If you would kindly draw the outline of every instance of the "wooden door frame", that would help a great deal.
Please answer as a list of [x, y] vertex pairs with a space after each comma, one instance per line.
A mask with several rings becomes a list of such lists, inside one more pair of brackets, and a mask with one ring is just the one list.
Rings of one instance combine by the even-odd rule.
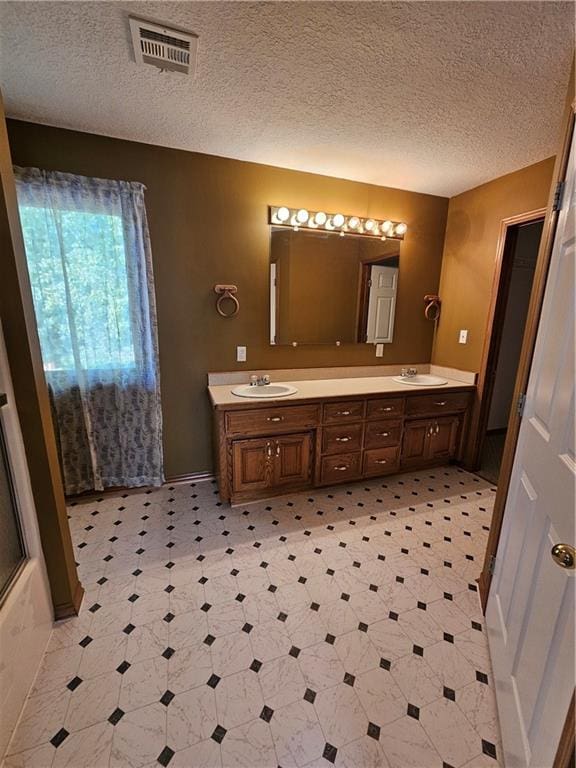
[[[518, 402], [520, 395], [526, 392], [546, 285], [546, 281], [557, 227], [558, 212], [555, 208], [556, 189], [565, 179], [574, 128], [576, 101], [572, 101], [574, 85], [574, 67], [572, 67], [567, 103], [564, 117], [562, 143], [556, 159], [536, 267], [512, 402]], [[482, 572], [478, 580], [480, 597], [483, 611], [485, 612], [492, 580], [492, 565], [495, 559], [498, 546], [521, 420], [521, 416], [514, 407], [509, 420], [493, 513]]]
[[[495, 267], [483, 348], [477, 383], [477, 396], [471, 414], [465, 460], [466, 466], [475, 471], [479, 466], [488, 420], [494, 385], [494, 376], [497, 366], [503, 331], [503, 323], [506, 311], [512, 274], [514, 251], [517, 240], [518, 225], [545, 221], [547, 208], [540, 208], [503, 219], [501, 223], [496, 252]], [[533, 281], [533, 286], [536, 280], [537, 263]]]

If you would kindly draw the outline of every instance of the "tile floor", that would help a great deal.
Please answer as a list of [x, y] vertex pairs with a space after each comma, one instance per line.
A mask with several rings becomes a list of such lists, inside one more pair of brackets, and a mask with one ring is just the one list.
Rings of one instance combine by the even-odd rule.
[[169, 765], [173, 768], [378, 768], [498, 768], [501, 748], [486, 638], [475, 582], [480, 570], [495, 491], [486, 481], [451, 466], [288, 496], [231, 509], [219, 502], [214, 483], [185, 484], [88, 501], [69, 507], [71, 531], [86, 595], [80, 616], [56, 625], [47, 653], [8, 752], [6, 767], [61, 768], [133, 768]]

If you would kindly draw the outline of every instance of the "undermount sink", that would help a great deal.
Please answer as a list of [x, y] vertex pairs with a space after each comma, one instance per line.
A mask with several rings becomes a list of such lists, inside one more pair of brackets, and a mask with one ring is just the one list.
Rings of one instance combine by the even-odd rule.
[[446, 379], [430, 374], [418, 374], [410, 377], [403, 377], [399, 376], [393, 377], [393, 380], [403, 384], [415, 386], [441, 386], [448, 383]]
[[286, 384], [274, 383], [276, 384], [259, 385], [261, 386], [242, 385], [238, 386], [231, 390], [232, 394], [240, 397], [253, 398], [275, 398], [282, 397], [294, 394], [298, 391], [296, 387]]

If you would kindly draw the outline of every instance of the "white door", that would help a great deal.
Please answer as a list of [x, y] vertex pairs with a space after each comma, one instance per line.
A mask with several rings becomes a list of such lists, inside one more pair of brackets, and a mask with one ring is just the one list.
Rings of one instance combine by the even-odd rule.
[[398, 268], [394, 267], [388, 267], [375, 265], [371, 267], [367, 328], [367, 343], [392, 343], [396, 297]]
[[576, 468], [574, 432], [574, 387], [575, 238], [576, 226], [575, 159], [573, 142], [565, 188], [563, 208], [560, 212], [515, 457], [486, 615], [503, 741], [506, 767], [551, 768], [574, 688], [574, 626], [575, 570], [564, 569], [554, 561], [550, 550], [558, 543], [576, 545], [574, 517]]

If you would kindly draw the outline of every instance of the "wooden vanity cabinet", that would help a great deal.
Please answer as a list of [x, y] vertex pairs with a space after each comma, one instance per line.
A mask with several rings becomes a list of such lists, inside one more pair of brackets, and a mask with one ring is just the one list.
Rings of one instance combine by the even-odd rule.
[[464, 386], [446, 391], [354, 397], [339, 400], [329, 398], [292, 402], [239, 404], [215, 407], [215, 442], [220, 495], [223, 500], [238, 503], [315, 486], [322, 486], [384, 475], [407, 469], [424, 467], [459, 459], [466, 430], [472, 387]]

